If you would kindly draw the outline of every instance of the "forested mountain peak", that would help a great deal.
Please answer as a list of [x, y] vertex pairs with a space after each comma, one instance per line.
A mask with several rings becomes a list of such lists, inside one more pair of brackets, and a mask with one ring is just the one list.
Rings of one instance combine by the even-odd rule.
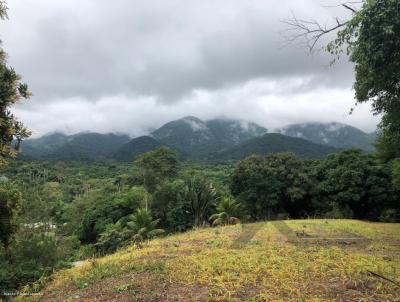
[[195, 131], [193, 132], [204, 130], [208, 130], [207, 127], [206, 123], [198, 118], [193, 116], [187, 116], [180, 119], [174, 120], [167, 123], [163, 125], [159, 128], [152, 132], [152, 135], [156, 137], [165, 137], [175, 134], [172, 132], [177, 131], [181, 131], [186, 130]]
[[238, 144], [246, 140], [256, 137], [260, 136], [268, 132], [267, 129], [255, 123], [243, 120], [224, 118], [218, 118], [216, 119], [208, 120], [206, 123], [209, 128], [218, 139], [224, 141], [228, 146], [234, 144]]
[[201, 157], [207, 154], [226, 148], [234, 146], [248, 139], [264, 134], [268, 130], [254, 123], [238, 120], [223, 118], [214, 119], [205, 121], [193, 116], [186, 116], [184, 118], [169, 122], [153, 132], [152, 135], [154, 138], [167, 145], [182, 151], [186, 153], [194, 155], [194, 157]]

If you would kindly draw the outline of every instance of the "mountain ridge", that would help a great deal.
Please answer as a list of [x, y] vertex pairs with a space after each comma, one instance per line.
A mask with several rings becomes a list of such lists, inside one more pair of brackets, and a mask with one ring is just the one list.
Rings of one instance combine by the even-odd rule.
[[311, 142], [304, 139], [291, 137], [278, 133], [267, 133], [265, 135], [251, 139], [237, 146], [214, 153], [210, 155], [210, 160], [237, 160], [242, 159], [250, 155], [255, 154], [263, 155], [271, 153], [282, 152], [292, 152], [301, 157], [308, 159], [317, 159], [325, 157], [329, 154], [338, 152], [341, 150], [336, 148], [322, 145]]
[[358, 148], [367, 151], [375, 151], [373, 144], [376, 138], [376, 133], [367, 133], [355, 127], [346, 124], [335, 122], [324, 123], [318, 122], [312, 122], [310, 123], [305, 123], [291, 124], [282, 128], [278, 129], [279, 133], [293, 137], [301, 138], [320, 144], [344, 149], [351, 148]]
[[351, 147], [357, 147], [367, 151], [372, 151], [373, 136], [349, 125], [334, 122], [330, 123], [311, 123], [293, 124], [279, 129], [277, 133], [269, 133], [267, 129], [253, 122], [223, 117], [204, 121], [194, 116], [186, 116], [166, 123], [149, 134], [133, 138], [125, 134], [86, 132], [69, 135], [58, 132], [49, 133], [41, 137], [27, 140], [22, 143], [22, 158], [28, 159], [51, 160], [93, 160], [108, 159], [120, 161], [130, 161], [141, 154], [163, 146], [173, 149], [183, 157], [201, 161], [208, 160], [227, 160], [240, 159], [244, 156], [254, 153], [282, 152], [286, 151], [293, 152], [306, 158], [319, 158], [327, 154]]
[[22, 149], [21, 147], [23, 157], [28, 159], [53, 160], [89, 160], [107, 156], [110, 153], [130, 140], [129, 136], [122, 134], [117, 134], [111, 133], [103, 134], [92, 132], [81, 132], [76, 134], [70, 135], [63, 134], [58, 132], [54, 132], [35, 139], [29, 139], [21, 143]]

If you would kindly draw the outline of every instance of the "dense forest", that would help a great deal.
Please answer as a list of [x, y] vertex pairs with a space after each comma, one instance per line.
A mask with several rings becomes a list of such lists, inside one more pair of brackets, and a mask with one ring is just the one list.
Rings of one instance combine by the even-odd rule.
[[3, 226], [2, 239], [5, 243], [1, 251], [0, 288], [4, 290], [15, 289], [27, 283], [45, 279], [54, 269], [71, 266], [76, 261], [112, 252], [129, 244], [138, 244], [150, 238], [188, 230], [197, 227], [212, 226], [269, 219], [312, 218], [353, 218], [376, 221], [395, 222], [400, 220], [400, 188], [397, 162], [383, 162], [374, 155], [353, 149], [330, 155], [322, 160], [305, 160], [292, 153], [278, 153], [263, 155], [252, 155], [240, 161], [227, 164], [197, 164], [179, 160], [178, 155], [170, 149], [162, 147], [138, 156], [132, 163], [104, 162], [75, 162], [11, 161], [1, 177], [0, 192], [2, 199], [7, 201], [6, 207], [11, 223]]

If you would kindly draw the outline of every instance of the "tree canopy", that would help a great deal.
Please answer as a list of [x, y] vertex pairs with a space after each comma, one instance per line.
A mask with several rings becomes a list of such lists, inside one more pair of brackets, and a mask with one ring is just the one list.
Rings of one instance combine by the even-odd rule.
[[[7, 64], [7, 54], [0, 45], [0, 166], [4, 164], [7, 157], [12, 157], [16, 155], [19, 148], [19, 145], [22, 139], [28, 137], [30, 133], [24, 126], [10, 111], [10, 107], [23, 99], [27, 99], [31, 95], [26, 84], [21, 82], [21, 78], [12, 67]], [[0, 1], [0, 19], [7, 19], [7, 7], [5, 1]]]
[[163, 181], [168, 178], [176, 176], [178, 171], [178, 162], [177, 155], [174, 151], [166, 147], [162, 147], [155, 150], [147, 152], [143, 154], [136, 158], [134, 162], [135, 166], [139, 169], [140, 174], [143, 179], [143, 185], [147, 188], [149, 192], [154, 192], [157, 186]]
[[371, 101], [374, 114], [384, 114], [380, 125], [381, 131], [381, 136], [377, 146], [384, 158], [394, 158], [400, 156], [400, 40], [400, 13], [398, 0], [369, 0], [364, 2], [361, 9], [353, 13], [353, 18], [347, 22], [344, 28], [338, 32], [337, 38], [327, 46], [327, 50], [336, 55], [340, 47], [347, 45], [347, 52], [351, 61], [355, 64], [355, 81], [354, 85], [356, 101], [360, 103]]
[[272, 218], [279, 212], [286, 212], [296, 216], [299, 214], [299, 209], [307, 210], [307, 206], [304, 202], [311, 185], [304, 161], [296, 156], [292, 153], [278, 153], [264, 156], [258, 155], [251, 156], [240, 162], [233, 174], [231, 188], [233, 194], [245, 205], [251, 216], [259, 219]]
[[9, 244], [11, 236], [16, 230], [16, 214], [19, 209], [19, 205], [21, 198], [21, 193], [8, 183], [0, 184], [0, 238], [0, 243], [7, 248]]

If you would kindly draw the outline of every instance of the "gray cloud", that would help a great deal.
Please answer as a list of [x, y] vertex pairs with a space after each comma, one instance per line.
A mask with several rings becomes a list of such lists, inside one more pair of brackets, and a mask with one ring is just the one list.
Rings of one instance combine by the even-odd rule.
[[[199, 1], [168, 1], [168, 6], [162, 1], [135, 1], [127, 0], [109, 1], [87, 0], [84, 5], [79, 0], [57, 1], [56, 5], [49, 0], [32, 0], [11, 4], [10, 19], [3, 34], [12, 55], [12, 60], [29, 81], [38, 97], [81, 96], [97, 98], [105, 94], [128, 93], [160, 96], [161, 100], [175, 100], [196, 88], [215, 89], [224, 85], [235, 84], [252, 78], [318, 74], [324, 74], [327, 81], [339, 72], [332, 71], [330, 75], [324, 67], [330, 62], [326, 55], [311, 57], [305, 55], [304, 51], [293, 47], [281, 48], [282, 38], [278, 33], [286, 26], [279, 21], [287, 16], [290, 8], [297, 7], [309, 6], [312, 1], [304, 1], [303, 5], [294, 5], [287, 1], [275, 1], [242, 1], [216, 2], [211, 0]], [[22, 42], [17, 35], [28, 35], [28, 41]], [[347, 74], [348, 66], [342, 66], [338, 70]], [[25, 12], [31, 10], [35, 13], [29, 16]]]
[[[349, 90], [353, 81], [352, 66], [344, 61], [331, 68], [327, 67], [331, 58], [322, 52], [310, 57], [304, 50], [292, 46], [282, 47], [283, 41], [280, 33], [286, 26], [279, 21], [288, 17], [291, 9], [305, 18], [317, 16], [322, 22], [331, 21], [335, 14], [345, 18], [345, 12], [321, 6], [334, 1], [303, 0], [294, 2], [288, 0], [272, 1], [250, 0], [214, 1], [162, 0], [84, 0], [27, 0], [10, 2], [10, 21], [3, 23], [0, 32], [5, 48], [9, 53], [11, 63], [29, 84], [35, 95], [30, 102], [16, 107], [23, 120], [35, 130], [40, 133], [60, 127], [68, 131], [89, 130], [107, 131], [116, 130], [135, 133], [156, 125], [155, 119], [161, 121], [179, 114], [171, 113], [192, 114], [207, 117], [213, 112], [228, 115], [239, 115], [228, 103], [245, 104], [248, 111], [256, 114], [247, 116], [240, 110], [241, 114], [251, 119], [257, 119], [259, 98], [279, 99], [282, 104], [287, 104], [286, 113], [280, 112], [281, 118], [268, 111], [265, 119], [279, 119], [281, 124], [292, 120], [291, 115], [298, 114], [298, 121], [307, 119], [306, 113], [293, 113], [294, 105], [300, 97], [316, 100], [312, 107], [331, 106], [335, 112], [339, 102], [344, 115], [353, 103]], [[74, 120], [73, 116], [63, 115], [64, 119], [55, 121], [46, 111], [57, 116], [70, 101], [77, 117], [85, 110], [96, 112], [101, 108], [110, 111], [101, 113], [102, 125], [87, 111], [86, 117], [90, 121]], [[111, 114], [117, 103], [125, 113], [137, 118], [137, 113], [128, 111], [151, 107], [146, 118], [139, 123], [128, 121], [120, 125]], [[345, 100], [331, 100], [330, 106], [327, 102], [328, 91], [340, 91]], [[360, 123], [366, 128], [373, 128], [377, 120], [365, 116], [369, 121]], [[188, 112], [190, 102], [196, 102], [199, 112]], [[249, 88], [249, 83], [258, 83], [256, 93]], [[241, 90], [241, 101], [235, 99], [234, 92]], [[33, 120], [39, 115], [46, 125]], [[330, 119], [331, 114], [326, 113], [318, 117]], [[350, 119], [349, 123], [358, 124]], [[228, 99], [224, 103], [220, 98]]]

